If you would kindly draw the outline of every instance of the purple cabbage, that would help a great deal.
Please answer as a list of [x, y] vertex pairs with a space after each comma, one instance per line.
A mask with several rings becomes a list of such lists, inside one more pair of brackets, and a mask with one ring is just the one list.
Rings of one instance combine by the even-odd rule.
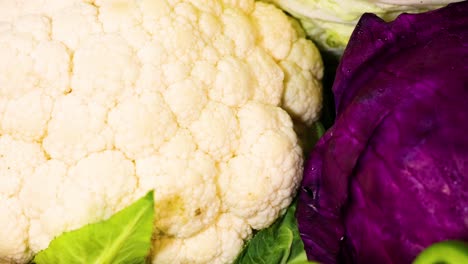
[[422, 14], [402, 14], [394, 22], [386, 23], [373, 14], [364, 14], [354, 31], [340, 63], [333, 88], [337, 117], [335, 123], [319, 141], [308, 160], [300, 192], [296, 216], [308, 258], [325, 264], [332, 263], [396, 263], [401, 264], [410, 263], [424, 248], [436, 242], [448, 239], [468, 240], [468, 0]]

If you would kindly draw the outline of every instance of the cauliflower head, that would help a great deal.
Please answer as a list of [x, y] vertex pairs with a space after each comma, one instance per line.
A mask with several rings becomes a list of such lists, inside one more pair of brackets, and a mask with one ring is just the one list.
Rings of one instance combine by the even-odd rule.
[[300, 180], [303, 163], [302, 154], [293, 123], [311, 124], [318, 116], [321, 104], [322, 61], [317, 50], [295, 23], [274, 6], [251, 0], [1, 0], [0, 5], [0, 226], [0, 263], [27, 263], [36, 252], [47, 247], [51, 240], [62, 233], [109, 217], [150, 190], [155, 189], [155, 230], [152, 254], [154, 263], [231, 263], [253, 231], [269, 226], [290, 203]]

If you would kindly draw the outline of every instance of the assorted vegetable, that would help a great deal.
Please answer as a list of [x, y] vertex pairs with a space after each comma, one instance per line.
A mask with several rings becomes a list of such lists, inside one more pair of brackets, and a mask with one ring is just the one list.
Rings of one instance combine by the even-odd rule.
[[362, 17], [353, 34], [340, 63], [333, 88], [337, 112], [336, 122], [318, 142], [307, 163], [300, 193], [297, 212], [299, 228], [309, 258], [324, 263], [410, 263], [426, 247], [433, 243], [448, 239], [468, 240], [468, 174], [468, 138], [465, 134], [468, 130], [467, 116], [468, 80], [468, 2], [464, 1], [435, 11], [419, 14], [403, 14], [391, 23], [386, 23], [375, 15], [367, 14]]
[[117, 0], [62, 0], [29, 1], [5, 0], [0, 2], [0, 191], [0, 264], [47, 263], [192, 263], [342, 264], [393, 263], [405, 264], [468, 263], [468, 122], [468, 62], [468, 1], [442, 6], [455, 1], [443, 0], [347, 0], [195, 0], [191, 1]]

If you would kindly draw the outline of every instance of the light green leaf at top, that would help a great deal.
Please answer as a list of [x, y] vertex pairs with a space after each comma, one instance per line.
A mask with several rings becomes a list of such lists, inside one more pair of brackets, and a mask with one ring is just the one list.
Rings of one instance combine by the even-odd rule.
[[390, 21], [394, 19], [403, 12], [416, 13], [427, 11], [447, 5], [455, 0], [375, 0], [371, 1], [367, 0], [261, 0], [263, 1], [273, 3], [287, 12], [299, 20], [307, 34], [319, 47], [323, 51], [329, 52], [339, 57], [341, 56], [358, 21], [363, 13], [374, 13], [386, 21]]
[[268, 228], [260, 231], [249, 241], [242, 252], [236, 259], [235, 264], [313, 264], [307, 260], [307, 259], [303, 243], [300, 237], [295, 217], [296, 204], [292, 204], [284, 216]]
[[154, 209], [154, 205], [153, 190], [131, 205], [117, 213], [107, 220], [92, 224], [87, 225], [79, 229], [69, 232], [64, 233], [56, 238], [50, 243], [48, 248], [38, 253], [34, 258], [33, 263], [42, 264], [72, 264], [76, 263], [97, 264], [117, 264], [121, 263], [130, 264], [144, 263], [150, 252], [151, 246], [151, 239], [153, 231]]

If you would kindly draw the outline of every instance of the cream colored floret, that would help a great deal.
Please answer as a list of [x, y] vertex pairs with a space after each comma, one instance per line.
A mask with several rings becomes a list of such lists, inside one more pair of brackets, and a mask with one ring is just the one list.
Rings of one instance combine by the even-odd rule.
[[309, 125], [317, 119], [321, 104], [322, 62], [317, 49], [285, 14], [273, 6], [251, 0], [8, 0], [1, 0], [0, 6], [0, 203], [0, 263], [25, 263], [57, 235], [109, 217], [154, 188], [156, 212], [153, 263], [231, 263], [254, 230], [268, 227], [289, 205], [299, 183], [303, 164], [302, 151], [293, 128], [294, 121]]

